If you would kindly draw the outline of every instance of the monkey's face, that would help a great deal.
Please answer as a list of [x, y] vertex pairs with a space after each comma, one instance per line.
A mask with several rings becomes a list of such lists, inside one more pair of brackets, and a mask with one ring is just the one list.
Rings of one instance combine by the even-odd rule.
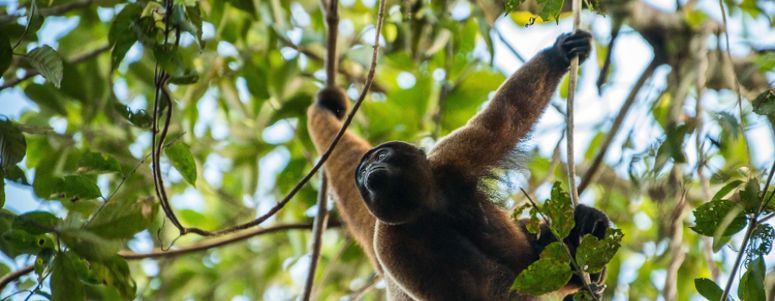
[[429, 163], [424, 152], [412, 145], [402, 142], [387, 142], [372, 149], [363, 156], [356, 170], [356, 183], [363, 198], [372, 214], [381, 221], [388, 224], [401, 224], [413, 220], [424, 210], [425, 205], [430, 201], [433, 184]]

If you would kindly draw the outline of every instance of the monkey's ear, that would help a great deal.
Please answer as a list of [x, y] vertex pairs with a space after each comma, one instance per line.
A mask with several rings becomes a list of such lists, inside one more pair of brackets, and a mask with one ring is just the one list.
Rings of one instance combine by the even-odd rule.
[[348, 102], [346, 94], [341, 89], [337, 88], [324, 87], [317, 93], [316, 100], [316, 105], [326, 109], [330, 111], [340, 120], [344, 117], [347, 110]]

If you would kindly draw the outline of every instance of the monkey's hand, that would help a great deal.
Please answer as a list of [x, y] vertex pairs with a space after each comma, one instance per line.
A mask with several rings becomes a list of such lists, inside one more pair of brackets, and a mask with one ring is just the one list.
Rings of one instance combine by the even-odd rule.
[[[594, 208], [579, 204], [575, 209], [574, 215], [575, 225], [568, 236], [565, 241], [571, 249], [574, 256], [577, 248], [581, 242], [582, 237], [588, 234], [590, 234], [600, 239], [604, 237], [606, 232], [610, 227], [610, 222], [607, 216], [602, 212]], [[590, 275], [590, 280], [595, 284], [601, 284], [605, 277], [605, 269], [600, 273]], [[575, 274], [571, 280], [572, 283], [582, 284], [581, 280]]]
[[315, 105], [323, 108], [328, 110], [334, 114], [340, 120], [344, 117], [347, 110], [348, 103], [346, 94], [342, 90], [338, 88], [332, 88], [324, 87], [317, 93]]
[[576, 32], [570, 33], [562, 33], [557, 39], [554, 45], [550, 48], [552, 53], [556, 55], [563, 64], [564, 67], [569, 66], [572, 58], [578, 55], [579, 59], [579, 63], [581, 63], [588, 58], [591, 50], [591, 35], [589, 32], [582, 30], [577, 30]]

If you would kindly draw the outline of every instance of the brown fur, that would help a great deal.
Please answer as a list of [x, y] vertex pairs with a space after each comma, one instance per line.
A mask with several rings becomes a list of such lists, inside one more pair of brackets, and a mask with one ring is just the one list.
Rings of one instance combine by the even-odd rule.
[[[502, 85], [489, 105], [466, 125], [439, 141], [427, 157], [433, 176], [428, 182], [441, 194], [439, 208], [433, 205], [432, 213], [409, 223], [389, 225], [374, 218], [365, 204], [353, 178], [360, 159], [372, 146], [348, 130], [325, 165], [338, 208], [349, 230], [387, 283], [389, 300], [532, 300], [534, 297], [518, 296], [510, 292], [511, 283], [518, 273], [539, 257], [535, 238], [513, 223], [507, 214], [491, 202], [487, 193], [480, 188], [481, 179], [491, 174], [492, 169], [503, 166], [519, 141], [527, 134], [546, 106], [567, 68], [567, 60], [555, 46], [543, 51], [523, 66]], [[324, 89], [318, 96], [318, 101], [308, 109], [308, 128], [318, 151], [322, 152], [329, 146], [341, 124], [340, 119], [346, 111], [347, 103], [343, 93]], [[575, 286], [570, 286], [561, 293], [571, 293]]]

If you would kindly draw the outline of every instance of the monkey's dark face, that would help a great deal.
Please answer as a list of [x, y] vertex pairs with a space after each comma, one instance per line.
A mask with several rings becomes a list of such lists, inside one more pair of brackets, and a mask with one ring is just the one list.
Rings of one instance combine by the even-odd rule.
[[430, 165], [424, 152], [413, 145], [402, 142], [387, 142], [372, 149], [363, 156], [356, 170], [356, 183], [361, 194], [372, 214], [381, 221], [388, 224], [401, 224], [412, 220], [422, 213], [432, 197], [433, 178], [430, 171]]

